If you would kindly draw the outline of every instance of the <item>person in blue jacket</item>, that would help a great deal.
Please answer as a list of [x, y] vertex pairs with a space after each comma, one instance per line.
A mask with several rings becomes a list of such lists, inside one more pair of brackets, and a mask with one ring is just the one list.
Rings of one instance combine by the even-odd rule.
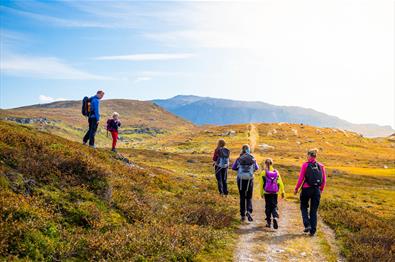
[[98, 90], [96, 95], [91, 97], [90, 100], [90, 112], [88, 118], [89, 128], [83, 139], [83, 144], [85, 145], [89, 140], [89, 146], [96, 148], [95, 147], [95, 137], [96, 133], [100, 120], [100, 101], [104, 96], [104, 91], [100, 90]]

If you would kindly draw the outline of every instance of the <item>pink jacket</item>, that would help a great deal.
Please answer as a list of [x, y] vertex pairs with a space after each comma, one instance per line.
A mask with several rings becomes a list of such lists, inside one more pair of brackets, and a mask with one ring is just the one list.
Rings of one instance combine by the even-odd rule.
[[[306, 170], [308, 166], [309, 163], [313, 163], [316, 162], [315, 158], [313, 158], [306, 162], [302, 165], [298, 180], [297, 185], [296, 183], [295, 191], [298, 191], [301, 186], [304, 188], [309, 188], [310, 186], [306, 183], [304, 183], [305, 176]], [[322, 171], [323, 177], [322, 186], [321, 184], [320, 188], [321, 193], [324, 189], [326, 182], [326, 171], [324, 165], [321, 165], [323, 164], [317, 162], [320, 167]], [[303, 187], [302, 185], [303, 183]]]

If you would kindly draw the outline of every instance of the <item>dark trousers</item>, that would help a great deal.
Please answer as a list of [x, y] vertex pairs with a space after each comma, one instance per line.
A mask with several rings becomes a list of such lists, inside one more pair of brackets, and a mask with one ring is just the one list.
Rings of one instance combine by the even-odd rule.
[[[302, 191], [300, 195], [300, 207], [302, 215], [304, 227], [306, 228], [310, 226], [311, 227], [311, 231], [310, 232], [314, 234], [316, 232], [317, 224], [317, 213], [320, 201], [321, 193], [319, 189], [320, 188], [315, 188], [311, 187], [309, 188], [302, 188]], [[310, 210], [308, 211], [309, 206], [310, 206]]]
[[88, 142], [89, 139], [89, 144], [90, 146], [94, 146], [95, 142], [95, 138], [96, 132], [98, 127], [97, 120], [96, 118], [88, 118], [89, 128], [83, 139], [83, 142], [86, 143]]
[[253, 211], [252, 203], [253, 187], [253, 179], [249, 180], [245, 180], [237, 179], [237, 183], [240, 197], [240, 215], [244, 217], [245, 215], [246, 217], [246, 212], [252, 213]]
[[276, 194], [264, 194], [265, 202], [265, 209], [266, 219], [269, 224], [271, 221], [271, 217], [276, 218], [278, 218], [279, 217], [277, 209], [278, 199], [278, 195]]
[[228, 170], [227, 168], [223, 168], [216, 166], [215, 167], [215, 173], [217, 181], [219, 193], [222, 195], [228, 195], [227, 182], [227, 174]]

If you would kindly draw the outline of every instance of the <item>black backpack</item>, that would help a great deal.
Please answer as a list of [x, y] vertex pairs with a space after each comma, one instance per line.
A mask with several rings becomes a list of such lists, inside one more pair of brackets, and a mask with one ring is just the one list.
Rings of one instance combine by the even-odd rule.
[[89, 97], [85, 96], [82, 101], [82, 111], [81, 111], [83, 116], [89, 117], [91, 112], [91, 102]]
[[322, 181], [323, 177], [322, 171], [318, 163], [316, 162], [314, 163], [308, 163], [308, 164], [305, 175], [305, 183], [306, 183], [311, 187], [319, 187], [322, 185]]

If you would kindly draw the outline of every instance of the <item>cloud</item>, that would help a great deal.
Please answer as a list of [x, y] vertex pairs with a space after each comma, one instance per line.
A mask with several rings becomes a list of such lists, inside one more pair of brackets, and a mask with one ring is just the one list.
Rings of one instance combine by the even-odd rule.
[[90, 73], [77, 69], [63, 62], [56, 58], [52, 57], [38, 57], [19, 55], [13, 54], [9, 54], [5, 56], [0, 58], [0, 71], [5, 74], [13, 75], [21, 77], [27, 77], [49, 79], [60, 79], [83, 80], [109, 80], [113, 78], [111, 78]]
[[102, 56], [94, 58], [97, 60], [121, 61], [140, 61], [169, 60], [186, 59], [194, 57], [195, 55], [191, 53], [146, 53], [142, 54], [121, 55], [113, 56]]
[[142, 77], [137, 77], [134, 81], [134, 83], [142, 82], [143, 81], [147, 81], [153, 79], [151, 77], [141, 76]]
[[47, 103], [49, 103], [59, 101], [64, 101], [68, 99], [63, 98], [53, 98], [48, 96], [42, 95], [40, 95], [39, 98], [40, 102]]

